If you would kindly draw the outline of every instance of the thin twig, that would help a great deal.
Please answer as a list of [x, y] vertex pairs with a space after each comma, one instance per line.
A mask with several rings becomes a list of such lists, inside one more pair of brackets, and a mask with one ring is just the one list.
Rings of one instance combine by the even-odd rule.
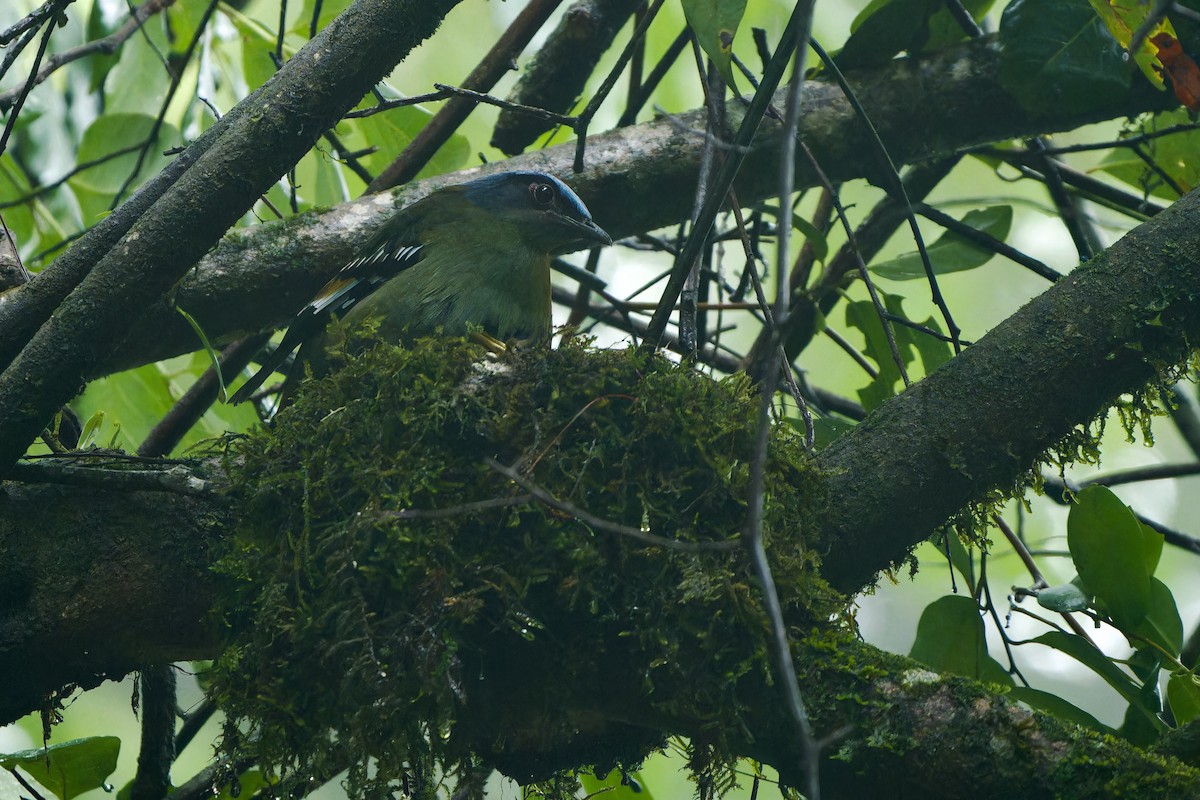
[[[477, 104], [461, 94], [445, 104], [404, 149], [367, 187], [367, 195], [410, 182], [464, 122]], [[509, 70], [511, 65], [560, 4], [562, 0], [530, 0], [512, 23], [475, 67], [463, 83], [466, 88], [477, 92], [488, 92]]]
[[[771, 629], [771, 644], [780, 686], [800, 743], [806, 783], [805, 796], [810, 800], [819, 800], [821, 790], [819, 776], [819, 750], [802, 696], [782, 607], [765, 549], [763, 534], [766, 488], [766, 469], [771, 429], [772, 391], [763, 391], [760, 398], [755, 447], [751, 461], [744, 538], [753, 571], [763, 593], [763, 604]], [[776, 280], [776, 300], [771, 322], [771, 346], [765, 350], [760, 375], [770, 374], [769, 363], [778, 363], [783, 350], [776, 322], [786, 319], [789, 308], [787, 232], [790, 228], [790, 206], [793, 183], [796, 135], [799, 125], [800, 92], [804, 81], [804, 63], [810, 37], [813, 0], [797, 3], [793, 12], [794, 28], [791, 20], [768, 69], [768, 74], [778, 58], [794, 56], [792, 85], [789, 89], [785, 120], [780, 187], [779, 245], [780, 255]], [[768, 85], [765, 74], [760, 91]]]
[[405, 520], [410, 519], [442, 519], [471, 514], [481, 511], [525, 505], [535, 499], [533, 494], [528, 493], [512, 496], [464, 503], [451, 507], [435, 509], [405, 509], [384, 511], [383, 516], [390, 518]]
[[596, 92], [579, 115], [573, 129], [578, 137], [573, 169], [576, 174], [584, 170], [584, 154], [586, 146], [587, 129], [600, 106], [612, 91], [621, 73], [636, 51], [648, 28], [662, 7], [664, 0], [654, 0], [653, 4], [649, 7], [636, 27], [628, 43]]
[[577, 519], [590, 527], [606, 532], [626, 536], [648, 544], [682, 552], [694, 553], [735, 550], [741, 545], [735, 540], [711, 542], [691, 542], [671, 539], [597, 517], [567, 501], [558, 498], [540, 486], [521, 475], [515, 470], [502, 464], [490, 457], [484, 460], [488, 466], [511, 480], [539, 501]]
[[[176, 0], [148, 0], [135, 9], [123, 25], [111, 34], [50, 56], [38, 71], [33, 85], [40, 85], [58, 69], [68, 64], [94, 54], [112, 55], [127, 39], [131, 37], [148, 18], [172, 4]], [[21, 89], [15, 88], [0, 94], [0, 112], [6, 111], [19, 95]]]
[[[661, 303], [651, 320], [643, 347], [658, 347], [668, 323], [671, 309], [676, 303], [691, 265], [703, 247], [733, 181], [743, 162], [745, 154], [771, 102], [774, 91], [779, 86], [792, 55], [791, 48], [781, 47], [773, 56], [754, 95], [729, 152], [697, 218], [696, 224], [692, 229], [672, 268], [670, 277], [662, 295]], [[795, 41], [797, 29], [808, 16], [801, 11], [806, 5], [801, 3], [794, 8], [781, 41]]]
[[891, 180], [892, 185], [888, 193], [896, 192], [902, 201], [911, 232], [926, 273], [933, 301], [940, 311], [954, 346], [955, 353], [961, 352], [961, 345], [958, 338], [961, 330], [957, 325], [942, 294], [910, 201], [903, 183], [887, 149], [862, 105], [837, 65], [815, 40], [810, 44], [838, 83], [860, 122], [866, 129], [874, 150]]
[[[22, 86], [19, 94], [12, 107], [2, 135], [0, 135], [0, 156], [6, 151], [7, 143], [25, 102], [35, 83], [36, 76], [47, 49], [50, 38], [54, 31], [56, 25], [52, 22], [48, 22], [43, 30], [41, 40], [28, 78]], [[60, 0], [56, 8], [60, 11], [73, 0]]]

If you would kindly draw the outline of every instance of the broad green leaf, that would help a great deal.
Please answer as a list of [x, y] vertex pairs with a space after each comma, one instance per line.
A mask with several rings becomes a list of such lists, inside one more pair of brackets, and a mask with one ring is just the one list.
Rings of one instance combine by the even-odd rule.
[[208, 3], [200, 2], [186, 2], [177, 2], [164, 10], [167, 16], [166, 22], [171, 27], [170, 53], [182, 56], [190, 45], [207, 11]]
[[[847, 324], [863, 332], [866, 338], [864, 353], [878, 365], [878, 377], [858, 392], [860, 400], [869, 411], [895, 394], [901, 383], [901, 374], [895, 363], [883, 326], [873, 304], [868, 301], [858, 301], [847, 304], [846, 313]], [[905, 326], [893, 324], [892, 328], [901, 357], [912, 379], [920, 378], [913, 368], [919, 355], [924, 374], [929, 374], [951, 358], [950, 344], [932, 336]], [[902, 318], [909, 318], [902, 307], [904, 297], [878, 292], [887, 312]], [[932, 317], [918, 323], [931, 330], [942, 331], [939, 322]]]
[[1115, 735], [1116, 731], [1100, 722], [1090, 714], [1055, 694], [1022, 686], [1016, 686], [1008, 692], [1009, 698], [1023, 702], [1034, 708], [1051, 714], [1057, 717], [1105, 734]]
[[[172, 400], [165, 377], [152, 364], [135, 369], [115, 374], [90, 383], [83, 394], [72, 403], [81, 418], [92, 417], [97, 411], [103, 411], [106, 424], [120, 426], [125, 435], [118, 444], [129, 449], [135, 448], [163, 415], [171, 408]], [[100, 434], [96, 439], [102, 444], [107, 444], [108, 434]]]
[[[241, 39], [243, 76], [247, 85], [252, 90], [262, 85], [276, 73], [277, 69], [272, 56], [277, 46], [276, 29], [270, 27], [262, 22], [227, 5], [223, 5], [222, 10], [233, 24]], [[293, 56], [303, 44], [306, 38], [290, 34], [285, 35], [282, 50], [282, 56], [285, 61]]]
[[648, 790], [645, 780], [640, 772], [626, 773], [614, 769], [607, 776], [601, 777], [585, 772], [579, 772], [580, 782], [587, 796], [592, 797], [597, 795], [614, 800], [653, 800], [653, 794]]
[[1080, 587], [1071, 583], [1045, 588], [1038, 592], [1037, 601], [1043, 607], [1056, 612], [1065, 613], [1085, 610], [1089, 605], [1089, 597]]
[[[108, 445], [115, 429], [120, 435], [118, 444], [128, 449], [136, 447], [208, 365], [208, 357], [202, 353], [194, 353], [115, 374], [89, 383], [85, 392], [71, 404], [81, 418], [86, 419], [101, 410], [107, 429], [96, 437], [98, 444]], [[228, 430], [244, 430], [259, 421], [249, 403], [235, 406], [215, 403], [186, 436], [178, 449], [182, 450], [207, 437], [217, 436]]]
[[[375, 149], [358, 159], [371, 175], [379, 175], [416, 136], [432, 117], [430, 112], [418, 106], [405, 106], [367, 117], [342, 121], [336, 129], [346, 147], [352, 150]], [[422, 169], [418, 177], [427, 177], [454, 171], [466, 165], [470, 155], [469, 139], [460, 134], [454, 134]], [[360, 108], [370, 107], [374, 102], [373, 98], [360, 104]]]
[[[84, 62], [90, 72], [90, 81], [89, 90], [96, 91], [101, 87], [108, 73], [118, 62], [120, 51], [118, 50], [110, 54], [102, 52], [97, 52], [88, 57]], [[100, 8], [95, 8], [92, 13], [88, 15], [86, 26], [86, 41], [92, 42], [100, 40], [114, 33], [127, 18], [115, 19], [106, 14], [100, 13]]]
[[1156, 578], [1151, 578], [1151, 586], [1149, 607], [1147, 615], [1136, 628], [1136, 633], [1156, 643], [1173, 656], [1178, 655], [1182, 648], [1184, 635], [1183, 625], [1172, 592], [1164, 583]]
[[[109, 159], [72, 176], [68, 181], [79, 202], [85, 223], [90, 226], [96, 223], [108, 211], [117, 192], [122, 187], [138, 165], [138, 152], [129, 152], [110, 158], [115, 153], [135, 147], [145, 141], [154, 128], [154, 118], [145, 114], [129, 113], [110, 113], [99, 117], [93, 121], [84, 134], [77, 153], [78, 163], [108, 158]], [[164, 149], [179, 142], [178, 132], [173, 126], [164, 123], [158, 130], [155, 140], [146, 145], [146, 153], [137, 175], [126, 192], [126, 197], [147, 178], [155, 174], [167, 165], [169, 159], [161, 154]]]
[[[28, 204], [0, 209], [0, 215], [15, 240], [19, 252], [29, 254], [40, 248], [41, 234], [33, 211], [41, 205], [38, 200]], [[0, 200], [12, 201], [30, 194], [32, 189], [23, 171], [16, 167], [10, 154], [6, 153], [0, 156]]]
[[85, 792], [104, 786], [105, 779], [115, 770], [121, 742], [117, 737], [107, 736], [78, 739], [42, 748], [22, 751], [10, 754], [0, 754], [0, 766], [10, 770], [19, 767], [62, 800], [69, 800]]
[[[813, 413], [814, 437], [814, 446], [819, 451], [856, 426], [856, 422], [841, 417], [821, 415]], [[789, 416], [785, 420], [801, 435], [805, 435], [805, 422], [798, 416]]]
[[1086, 112], [1128, 90], [1131, 80], [1120, 46], [1112, 37], [1087, 0], [1013, 0], [1002, 13], [999, 31], [1001, 48], [1000, 84], [1032, 114], [1077, 114]]
[[[926, 53], [942, 49], [950, 45], [965, 39], [968, 35], [943, 4], [929, 20], [929, 36], [923, 49]], [[983, 20], [994, 4], [994, 0], [966, 0], [962, 4], [976, 21]]]
[[[1189, 130], [1151, 140], [1142, 146], [1153, 159], [1156, 165], [1168, 175], [1182, 191], [1186, 192], [1200, 184], [1200, 130]], [[1110, 151], [1101, 163], [1102, 169], [1122, 181], [1154, 196], [1172, 201], [1180, 196], [1140, 158], [1130, 149], [1118, 147]], [[1144, 134], [1190, 122], [1189, 112], [1183, 108], [1155, 115], [1143, 121], [1129, 133], [1135, 135]]]
[[1068, 545], [1084, 589], [1104, 603], [1118, 627], [1132, 631], [1148, 613], [1150, 600], [1150, 579], [1146, 567], [1146, 547], [1142, 526], [1130, 510], [1107, 488], [1093, 484], [1078, 493], [1068, 516]]
[[1167, 685], [1167, 700], [1177, 723], [1183, 725], [1200, 717], [1200, 679], [1194, 674], [1190, 672], [1170, 675]]
[[1050, 631], [1036, 638], [1034, 642], [1050, 647], [1071, 656], [1097, 674], [1121, 695], [1126, 701], [1160, 731], [1166, 728], [1157, 716], [1158, 710], [1155, 704], [1148, 703], [1141, 693], [1141, 686], [1122, 670], [1102, 652], [1084, 638], [1059, 631]]
[[[793, 213], [791, 221], [792, 227], [802, 234], [806, 242], [812, 246], [815, 260], [823, 263], [827, 258], [829, 246], [826, 235], [809, 221], [798, 214]], [[777, 204], [766, 203], [760, 206], [763, 212], [778, 220], [779, 214], [779, 208]]]
[[[973, 269], [983, 265], [993, 257], [994, 253], [987, 248], [971, 242], [957, 233], [946, 231], [932, 244], [926, 248], [932, 266], [936, 274], [945, 274]], [[1012, 221], [1012, 207], [1007, 204], [969, 211], [962, 219], [962, 223], [1003, 242], [1008, 236]], [[871, 272], [882, 277], [899, 281], [927, 278], [920, 252], [914, 251], [871, 266]]]
[[1142, 708], [1153, 708], [1156, 712], [1161, 711], [1162, 703], [1157, 680], [1158, 671], [1157, 666], [1153, 671], [1153, 677], [1142, 685], [1139, 695], [1140, 703], [1136, 706], [1131, 704], [1126, 710], [1122, 724], [1118, 730], [1118, 736], [1140, 747], [1148, 747], [1158, 740], [1166, 726], [1158, 718], [1157, 712], [1154, 716], [1143, 713]]
[[1143, 547], [1143, 560], [1148, 577], [1153, 577], [1159, 563], [1165, 540], [1165, 536], [1142, 522], [1141, 524]]
[[[288, 28], [289, 32], [308, 38], [312, 28], [312, 18], [317, 0], [305, 0], [301, 13], [297, 15]], [[320, 0], [320, 12], [316, 27], [317, 32], [321, 30], [337, 16], [350, 6], [352, 0]]]
[[746, 0], [681, 0], [686, 20], [702, 49], [710, 57], [727, 84], [733, 87], [732, 58], [733, 41], [747, 4]]
[[901, 51], [919, 52], [929, 37], [929, 18], [943, 6], [941, 0], [888, 0], [884, 2], [871, 3], [854, 21], [851, 35], [846, 41], [836, 60], [842, 70], [883, 65]]
[[985, 630], [974, 598], [961, 595], [947, 595], [932, 602], [925, 609], [918, 624], [917, 635], [909, 655], [939, 672], [951, 673], [1011, 687], [1013, 679], [1000, 664], [988, 655]]
[[115, 64], [104, 79], [104, 114], [127, 113], [155, 115], [165, 99], [170, 76], [162, 55], [170, 51], [171, 47], [164, 25], [151, 23], [142, 25], [137, 35], [131, 37], [122, 44]]
[[[1109, 0], [1090, 0], [1093, 8], [1111, 35], [1123, 49], [1127, 49], [1132, 40], [1133, 32], [1140, 27], [1153, 11], [1149, 3], [1135, 3], [1113, 2]], [[1164, 89], [1164, 84], [1161, 72], [1162, 65], [1158, 58], [1157, 48], [1149, 41], [1158, 33], [1167, 33], [1176, 39], [1176, 35], [1169, 18], [1163, 17], [1146, 34], [1135, 56], [1135, 60], [1144, 76], [1157, 88]]]

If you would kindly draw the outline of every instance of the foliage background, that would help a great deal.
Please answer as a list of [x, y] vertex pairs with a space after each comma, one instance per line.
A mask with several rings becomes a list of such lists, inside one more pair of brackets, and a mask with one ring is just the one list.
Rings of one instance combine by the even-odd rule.
[[[169, 82], [158, 53], [179, 52], [206, 4], [198, 0], [179, 0], [170, 12], [170, 30], [157, 17], [110, 58], [87, 59], [61, 71], [31, 96], [9, 154], [0, 157], [0, 205], [30, 191], [23, 170], [47, 184], [77, 164], [131, 140], [131, 135], [148, 129], [147, 109], [157, 108]], [[212, 122], [212, 113], [194, 100], [196, 85], [218, 110], [230, 109], [246, 86], [254, 87], [273, 70], [268, 56], [279, 5], [267, 0], [252, 0], [237, 12], [222, 6], [200, 60], [188, 66], [164, 128], [139, 175], [151, 175], [167, 161], [155, 152], [193, 139]], [[1040, 185], [998, 181], [994, 168], [980, 160], [965, 159], [931, 197], [929, 203], [958, 217], [972, 209], [1007, 203], [1014, 209], [1008, 243], [1061, 271], [1068, 271], [1079, 261]], [[209, 363], [199, 352], [93, 382], [74, 405], [83, 420], [104, 416], [95, 440], [132, 448]], [[131, 155], [76, 176], [33, 206], [3, 209], [26, 263], [35, 270], [48, 262], [58, 244], [105, 213], [112, 196], [132, 167]], [[387, 83], [406, 96], [429, 91], [433, 80], [457, 83], [520, 10], [520, 4], [466, 0], [448, 16], [440, 32], [402, 63]], [[865, 640], [896, 653], [909, 652], [923, 607], [952, 590], [951, 576], [936, 548], [927, 545], [917, 553], [924, 569], [914, 578], [903, 575], [858, 599], [858, 620]], [[942, 276], [941, 287], [970, 341], [976, 339], [1047, 285], [1034, 275], [995, 258], [979, 269]], [[51, 741], [63, 741], [101, 731], [119, 736], [124, 744], [114, 783], [120, 787], [132, 776], [138, 733], [127, 682], [87, 693], [72, 703]], [[1100, 679], [1063, 654], [1031, 646], [1018, 653], [1022, 667], [1033, 686], [1058, 694], [1114, 727], [1121, 723], [1124, 707]], [[1154, 447], [1128, 442], [1114, 418], [1105, 433], [1101, 468], [1072, 467], [1067, 474], [1077, 479], [1134, 466], [1185, 461], [1191, 456], [1169, 423], [1156, 425]], [[1121, 486], [1120, 498], [1171, 527], [1186, 529], [1200, 513], [1194, 478]], [[364, 184], [321, 153], [307, 155], [296, 171], [298, 209], [325, 207], [360, 195]], [[498, 111], [479, 107], [424, 173], [433, 174], [504, 156], [487, 144]], [[428, 117], [414, 109], [375, 117], [347, 135], [348, 147], [379, 146], [373, 173], [396, 153]], [[865, 384], [864, 372], [833, 343], [822, 338], [806, 351], [800, 364], [823, 387], [852, 398]], [[79, 1], [51, 42], [51, 52], [60, 51], [110, 28], [127, 10], [119, 0]], [[1035, 548], [1064, 552], [1067, 510], [1037, 497], [1028, 513], [1011, 506], [1008, 516]], [[600, 273], [615, 295], [626, 296], [665, 267], [661, 258], [623, 247], [601, 259]], [[1200, 624], [1200, 585], [1193, 581], [1196, 557], [1168, 548], [1158, 574], [1174, 591], [1186, 632]], [[682, 58], [653, 97], [655, 108], [670, 114], [703, 104], [693, 64]], [[844, 42], [863, 3], [820, 3], [813, 36], [828, 44]], [[791, 4], [766, 0], [749, 4], [734, 50], [749, 55], [751, 27], [781, 31]], [[181, 448], [228, 430], [243, 430], [257, 421], [250, 409], [215, 405]], [[664, 796], [687, 790], [677, 760], [666, 757], [648, 763], [642, 778], [648, 790]], [[879, 287], [903, 299], [906, 314], [915, 321], [937, 316], [923, 283], [881, 280]], [[989, 580], [997, 597], [1030, 581], [1016, 558], [1000, 547], [989, 562]], [[684, 24], [681, 7], [670, 1], [648, 33], [648, 54], [661, 54]], [[31, 718], [0, 731], [0, 752], [40, 743], [40, 723]], [[880, 197], [879, 191], [858, 181], [843, 188], [843, 200], [855, 221]], [[1112, 123], [1080, 129], [1054, 139], [1056, 145], [1113, 139], [1126, 126]], [[203, 766], [210, 753], [196, 744], [176, 763], [176, 782]], [[1092, 206], [1108, 244], [1130, 224], [1115, 213]], [[1051, 583], [1068, 581], [1075, 571], [1067, 558], [1040, 559]], [[33, 9], [32, 0], [15, 0], [0, 9], [0, 29]], [[1109, 629], [1093, 633], [1112, 656], [1129, 651], [1120, 635]], [[624, 100], [620, 87], [593, 129], [611, 127]], [[1096, 168], [1107, 157], [1101, 152], [1072, 155], [1069, 161], [1082, 171]], [[1011, 638], [1030, 638], [1042, 629], [1019, 615], [1012, 621]], [[879, 258], [912, 251], [911, 238], [901, 230]], [[313, 3], [290, 4], [287, 25], [303, 27]], [[861, 348], [865, 340], [839, 313], [830, 322]], [[743, 350], [753, 338], [753, 326], [730, 335], [730, 344]], [[278, 185], [268, 198], [280, 210], [289, 207], [287, 187]], [[185, 679], [182, 706], [199, 701], [198, 688]], [[19, 61], [0, 88], [11, 89], [24, 74]], [[328, 19], [347, 3], [325, 2], [321, 16]], [[996, 630], [988, 629], [992, 654], [1003, 653]], [[271, 217], [262, 203], [244, 225]], [[106, 71], [102, 104], [91, 94]], [[619, 332], [600, 331], [601, 342], [621, 341]], [[853, 301], [867, 298], [861, 283], [849, 290]], [[492, 93], [504, 97], [516, 72]], [[815, 201], [808, 198], [798, 210], [809, 216]], [[602, 76], [614, 57], [610, 52], [596, 74]], [[927, 241], [940, 232], [926, 223]], [[1000, 7], [988, 17], [994, 28]], [[550, 142], [567, 140], [562, 130]]]

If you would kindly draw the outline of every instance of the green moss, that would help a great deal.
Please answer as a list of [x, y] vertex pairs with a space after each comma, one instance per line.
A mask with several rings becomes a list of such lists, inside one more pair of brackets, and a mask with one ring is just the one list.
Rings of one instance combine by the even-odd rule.
[[[308, 389], [273, 427], [230, 442], [228, 462], [242, 521], [221, 564], [226, 586], [220, 606], [229, 644], [214, 671], [216, 693], [230, 718], [225, 748], [254, 758], [284, 778], [328, 777], [349, 766], [350, 793], [357, 797], [403, 782], [419, 795], [430, 795], [441, 775], [495, 765], [530, 780], [570, 767], [633, 765], [663, 741], [663, 734], [614, 724], [581, 710], [580, 691], [643, 702], [647, 717], [710, 719], [714, 730], [736, 725], [739, 703], [727, 688], [751, 670], [768, 671], [766, 623], [740, 547], [696, 553], [671, 550], [588, 526], [564, 510], [535, 500], [488, 462], [511, 466], [550, 494], [607, 521], [690, 543], [733, 542], [743, 523], [757, 403], [743, 377], [715, 381], [656, 355], [570, 345], [481, 363], [481, 351], [459, 340], [429, 340], [408, 349], [377, 345]], [[824, 500], [806, 493], [809, 461], [798, 439], [783, 425], [771, 442], [765, 540], [790, 624], [828, 621], [843, 604], [816, 576], [816, 558], [802, 543], [810, 512]], [[705, 746], [704, 781], [721, 786], [714, 770], [733, 756], [718, 738]], [[574, 785], [566, 774], [547, 787]]]

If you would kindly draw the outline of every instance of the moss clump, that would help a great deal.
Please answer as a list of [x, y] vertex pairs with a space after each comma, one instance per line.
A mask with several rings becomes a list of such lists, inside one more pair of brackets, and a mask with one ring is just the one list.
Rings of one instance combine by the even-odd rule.
[[[509, 465], [550, 494], [607, 521], [688, 542], [734, 542], [742, 525], [757, 402], [744, 378], [716, 381], [655, 355], [569, 346], [482, 362], [478, 347], [452, 339], [420, 341], [410, 350], [378, 344], [306, 390], [273, 427], [230, 442], [228, 464], [242, 521], [220, 566], [227, 579], [221, 605], [229, 642], [214, 671], [216, 695], [229, 716], [226, 749], [252, 757], [286, 779], [328, 778], [349, 766], [347, 785], [355, 797], [402, 784], [417, 795], [431, 794], [441, 776], [457, 772], [462, 779], [492, 765], [526, 781], [584, 765], [633, 765], [663, 741], [664, 732], [615, 720], [698, 719], [715, 732], [738, 723], [734, 681], [752, 670], [768, 671], [766, 626], [741, 548], [684, 553], [593, 528], [560, 508], [532, 498], [489, 461]], [[806, 494], [808, 459], [794, 435], [781, 428], [771, 443], [765, 541], [791, 624], [827, 621], [843, 602], [815, 577], [816, 558], [802, 543], [808, 512], [823, 500]]]

